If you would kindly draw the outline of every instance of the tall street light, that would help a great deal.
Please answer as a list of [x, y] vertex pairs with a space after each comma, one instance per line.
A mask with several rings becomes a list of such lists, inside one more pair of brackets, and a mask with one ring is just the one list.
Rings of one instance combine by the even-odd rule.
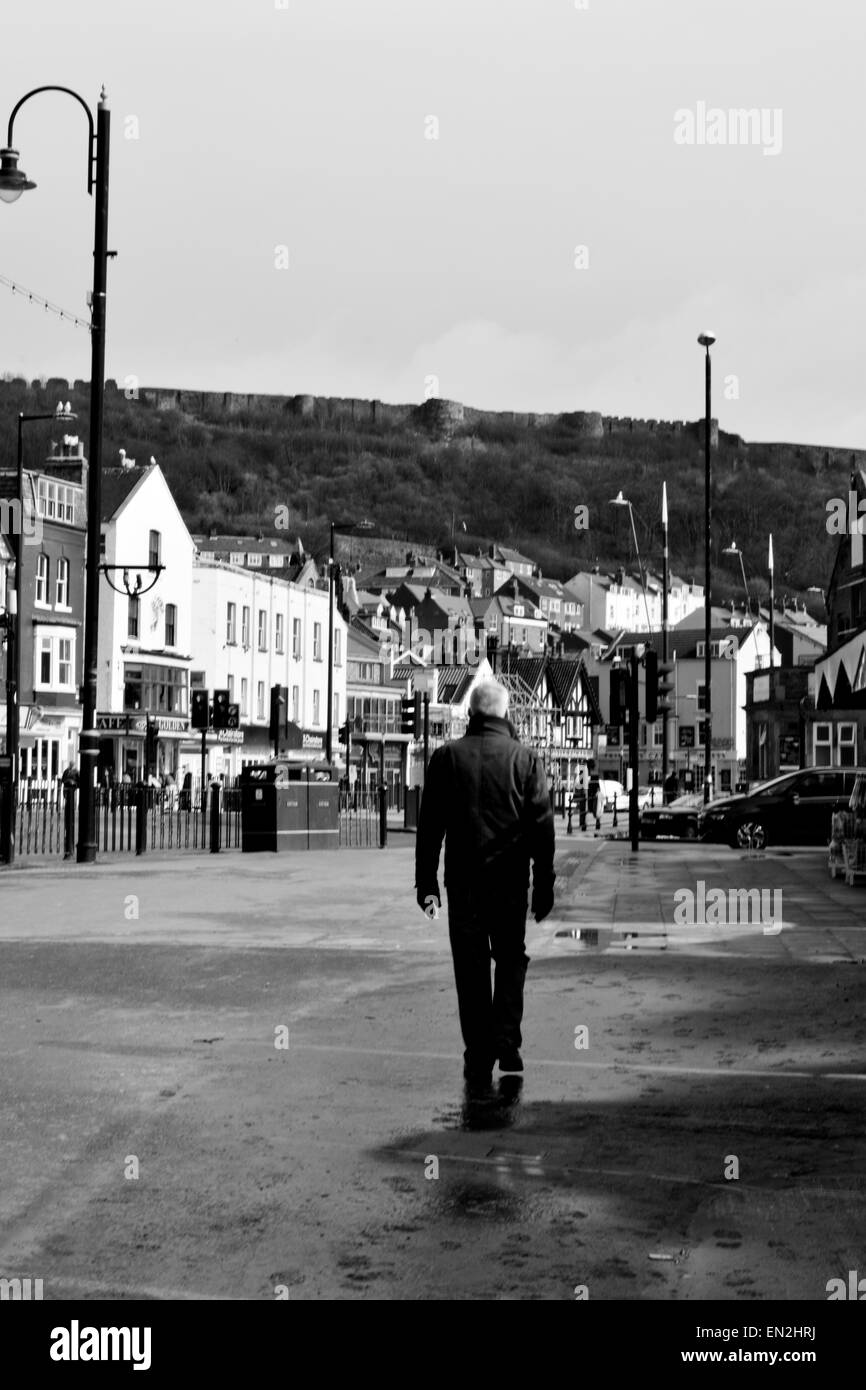
[[336, 532], [351, 534], [358, 531], [368, 531], [374, 529], [374, 523], [366, 519], [360, 522], [348, 521], [330, 521], [329, 568], [329, 614], [326, 735], [326, 760], [329, 768], [332, 764], [333, 750], [333, 681], [334, 659], [335, 539]]
[[6, 149], [0, 150], [0, 200], [13, 203], [23, 192], [36, 187], [18, 167], [18, 152], [13, 146], [14, 117], [28, 99], [43, 92], [56, 91], [72, 96], [86, 112], [89, 132], [87, 174], [87, 192], [95, 198], [94, 262], [91, 313], [90, 431], [86, 547], [86, 594], [84, 640], [84, 682], [82, 690], [82, 727], [79, 744], [79, 814], [77, 862], [93, 862], [96, 858], [95, 785], [99, 742], [96, 727], [99, 575], [101, 520], [102, 445], [104, 400], [107, 261], [110, 254], [107, 248], [110, 116], [104, 87], [98, 101], [96, 124], [88, 104], [70, 88], [52, 85], [35, 88], [18, 101], [9, 118]]
[[649, 613], [643, 567], [640, 554], [634, 518], [633, 506], [629, 499], [624, 498], [621, 488], [614, 499], [610, 499], [609, 504], [613, 506], [628, 507], [631, 529], [639, 571], [639, 575], [647, 620], [648, 630], [653, 631]]
[[711, 637], [711, 525], [712, 519], [711, 496], [711, 363], [710, 348], [717, 339], [712, 332], [705, 331], [699, 335], [697, 341], [705, 350], [705, 678], [704, 682], [705, 704], [705, 717], [704, 721], [705, 737], [704, 802], [709, 803], [712, 769]]
[[[663, 557], [662, 634], [662, 660], [664, 671], [664, 680], [668, 682], [669, 640], [669, 611], [668, 604], [669, 582], [669, 555], [668, 514], [666, 482], [663, 482], [662, 503]], [[669, 734], [669, 701], [667, 697], [669, 686], [666, 685], [662, 714], [662, 732], [663, 736], [662, 757], [662, 804], [665, 804], [666, 792], [665, 788], [668, 776], [669, 758], [668, 738]]]
[[736, 555], [739, 558], [746, 599], [748, 616], [751, 618], [751, 600], [744, 565], [744, 560], [743, 553], [733, 540], [730, 546], [723, 549], [722, 554], [732, 556]]
[[55, 412], [26, 414], [19, 412], [17, 434], [17, 472], [16, 495], [18, 506], [17, 524], [13, 529], [13, 551], [15, 566], [15, 589], [17, 610], [7, 629], [7, 682], [6, 701], [7, 753], [11, 755], [11, 798], [12, 814], [7, 817], [3, 828], [5, 837], [4, 856], [9, 865], [14, 861], [15, 820], [14, 809], [19, 801], [21, 652], [21, 624], [23, 616], [20, 607], [20, 597], [23, 592], [22, 571], [22, 539], [24, 523], [24, 470], [23, 425], [36, 421], [72, 422], [77, 418], [68, 405], [59, 404]]
[[775, 601], [774, 578], [774, 564], [772, 534], [769, 534], [768, 560], [769, 582], [769, 641], [770, 645], [769, 658], [769, 669], [773, 671], [774, 661], [774, 617]]

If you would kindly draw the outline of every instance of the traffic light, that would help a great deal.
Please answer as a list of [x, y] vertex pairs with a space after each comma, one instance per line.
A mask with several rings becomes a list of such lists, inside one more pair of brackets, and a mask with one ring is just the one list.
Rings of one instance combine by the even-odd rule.
[[655, 649], [647, 648], [644, 658], [645, 676], [645, 715], [647, 723], [654, 723], [658, 716], [658, 658]]
[[156, 768], [158, 752], [158, 727], [147, 715], [145, 735], [145, 769], [149, 771]]
[[627, 721], [628, 701], [628, 675], [624, 668], [612, 667], [610, 675], [610, 724], [619, 727], [624, 726]]
[[288, 687], [277, 684], [271, 687], [270, 698], [270, 715], [269, 738], [272, 743], [276, 743], [284, 736], [286, 727], [286, 714], [288, 706]]
[[341, 745], [348, 746], [350, 737], [350, 722], [348, 719], [339, 727], [339, 742]]
[[419, 730], [421, 697], [417, 691], [413, 696], [401, 698], [401, 732], [417, 737]]
[[227, 707], [227, 714], [225, 727], [228, 729], [238, 730], [240, 726], [239, 703], [229, 703]]
[[657, 661], [657, 678], [656, 682], [657, 700], [656, 706], [658, 715], [660, 715], [670, 710], [672, 705], [670, 694], [674, 687], [673, 679], [674, 663], [670, 661], [666, 662]]
[[208, 689], [194, 688], [191, 693], [191, 728], [207, 730], [209, 724], [209, 693]]
[[219, 689], [214, 691], [213, 700], [213, 718], [212, 723], [214, 730], [228, 728], [229, 694], [228, 689]]

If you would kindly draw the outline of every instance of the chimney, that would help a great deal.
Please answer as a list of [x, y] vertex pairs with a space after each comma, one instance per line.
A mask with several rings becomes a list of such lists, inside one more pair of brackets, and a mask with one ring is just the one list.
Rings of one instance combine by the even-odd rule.
[[519, 599], [519, 586], [518, 581], [516, 575], [512, 582], [513, 597], [515, 602]]

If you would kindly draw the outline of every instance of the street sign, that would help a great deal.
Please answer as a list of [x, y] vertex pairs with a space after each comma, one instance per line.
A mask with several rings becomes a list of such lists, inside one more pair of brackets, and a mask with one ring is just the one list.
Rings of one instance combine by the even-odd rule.
[[684, 726], [680, 725], [678, 733], [679, 737], [679, 748], [693, 748], [695, 745], [695, 729], [691, 726]]

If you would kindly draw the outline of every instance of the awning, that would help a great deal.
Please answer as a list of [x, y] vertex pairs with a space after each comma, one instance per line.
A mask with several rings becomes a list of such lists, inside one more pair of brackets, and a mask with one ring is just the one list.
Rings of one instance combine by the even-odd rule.
[[817, 703], [823, 681], [826, 685], [832, 703], [836, 703], [836, 690], [840, 672], [844, 671], [847, 683], [845, 694], [866, 691], [866, 629], [834, 652], [817, 663], [814, 669], [816, 688], [815, 695]]

